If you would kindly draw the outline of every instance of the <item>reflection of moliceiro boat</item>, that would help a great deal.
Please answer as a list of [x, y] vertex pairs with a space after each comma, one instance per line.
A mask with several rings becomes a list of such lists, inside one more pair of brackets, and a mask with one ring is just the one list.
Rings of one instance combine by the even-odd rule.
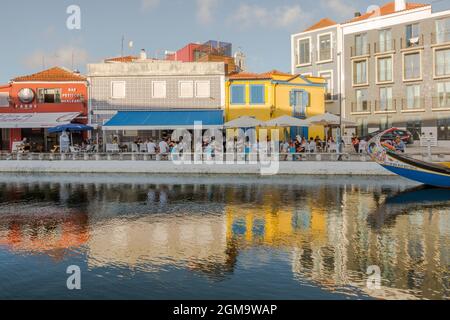
[[386, 134], [391, 132], [396, 129], [394, 127], [379, 134], [370, 140], [367, 147], [367, 151], [371, 158], [388, 170], [398, 175], [414, 181], [433, 186], [450, 188], [450, 163], [434, 163], [418, 160], [395, 151], [393, 147], [387, 143], [381, 143], [381, 137]]

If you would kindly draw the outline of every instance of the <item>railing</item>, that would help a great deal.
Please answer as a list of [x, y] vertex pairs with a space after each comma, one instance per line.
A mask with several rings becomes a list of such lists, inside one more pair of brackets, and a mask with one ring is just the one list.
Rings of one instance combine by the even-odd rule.
[[450, 43], [450, 31], [444, 31], [446, 32], [436, 33], [432, 33], [431, 36], [431, 44], [433, 45]]
[[[206, 163], [218, 160], [218, 158], [213, 158], [208, 154], [183, 154], [178, 156], [170, 154], [166, 155], [151, 155], [147, 153], [51, 153], [0, 153], [0, 161], [93, 161], [147, 161], [151, 162], [170, 161], [190, 162], [198, 161], [202, 161]], [[266, 159], [261, 159], [259, 153], [252, 153], [248, 154], [240, 153], [235, 153], [233, 163], [274, 160], [285, 161], [370, 161], [370, 157], [366, 154], [350, 153], [343, 153], [339, 154], [335, 152], [330, 152], [326, 153], [320, 152], [307, 152], [305, 153], [278, 153], [278, 160], [275, 155], [268, 155]], [[227, 154], [224, 154], [222, 159], [224, 163], [227, 163]]]
[[434, 109], [449, 109], [450, 107], [450, 95], [446, 96], [448, 97], [434, 97], [432, 98], [433, 102], [432, 107]]
[[332, 50], [331, 48], [329, 49], [319, 49], [317, 53], [318, 61], [318, 62], [323, 61], [327, 61], [332, 59]]
[[380, 41], [374, 43], [374, 53], [382, 53], [396, 50], [396, 43], [395, 39], [391, 40], [388, 40], [380, 42]]
[[360, 103], [352, 102], [351, 105], [351, 113], [367, 113], [367, 114], [371, 113], [371, 102], [369, 101], [364, 101]]
[[402, 111], [421, 111], [425, 109], [425, 98], [421, 97], [417, 97], [413, 99], [402, 99]]
[[395, 99], [388, 99], [383, 101], [381, 100], [376, 100], [375, 103], [375, 112], [381, 113], [384, 112], [396, 112], [397, 110], [397, 100]]
[[351, 49], [351, 57], [355, 57], [359, 56], [370, 55], [370, 44], [368, 44], [360, 47], [356, 47], [352, 46]]
[[420, 47], [424, 45], [424, 36], [423, 34], [417, 37], [413, 37], [409, 39], [403, 38], [400, 39], [400, 45], [401, 49], [405, 49], [409, 48]]

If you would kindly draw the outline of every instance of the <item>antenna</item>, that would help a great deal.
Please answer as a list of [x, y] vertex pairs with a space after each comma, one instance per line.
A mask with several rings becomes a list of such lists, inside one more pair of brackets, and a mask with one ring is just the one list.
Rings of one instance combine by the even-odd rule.
[[125, 37], [126, 36], [122, 35], [121, 44], [121, 57], [125, 56], [124, 55], [124, 45]]

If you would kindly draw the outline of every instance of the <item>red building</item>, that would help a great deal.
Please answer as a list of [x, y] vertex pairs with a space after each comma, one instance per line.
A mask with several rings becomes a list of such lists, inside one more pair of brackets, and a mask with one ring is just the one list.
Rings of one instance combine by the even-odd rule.
[[19, 142], [25, 137], [31, 145], [33, 151], [37, 152], [50, 150], [58, 141], [58, 136], [54, 134], [48, 134], [48, 128], [73, 122], [87, 124], [88, 120], [87, 89], [87, 79], [81, 75], [63, 68], [56, 67], [34, 74], [12, 79], [8, 85], [0, 86], [0, 150], [12, 151], [14, 142]]

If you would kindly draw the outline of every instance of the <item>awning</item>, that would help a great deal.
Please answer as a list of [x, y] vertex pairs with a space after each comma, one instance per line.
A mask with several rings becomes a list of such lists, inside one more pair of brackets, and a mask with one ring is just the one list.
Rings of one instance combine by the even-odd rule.
[[68, 113], [0, 113], [0, 128], [48, 128], [70, 123], [73, 119], [77, 117], [80, 113], [76, 112], [70, 112]]
[[102, 127], [105, 130], [153, 130], [184, 129], [194, 129], [195, 123], [201, 122], [203, 129], [223, 127], [223, 110], [190, 110], [146, 111], [120, 111]]

